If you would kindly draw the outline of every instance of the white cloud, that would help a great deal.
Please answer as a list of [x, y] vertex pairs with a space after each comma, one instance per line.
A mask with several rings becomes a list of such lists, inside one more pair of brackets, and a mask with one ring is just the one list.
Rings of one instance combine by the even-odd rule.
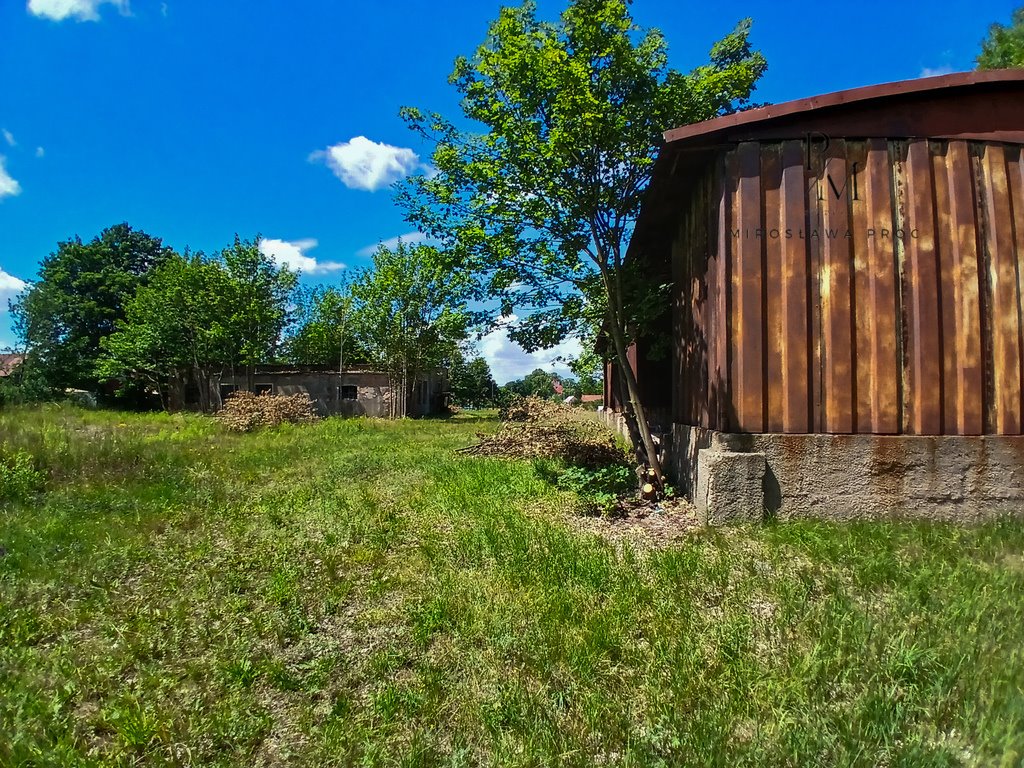
[[26, 282], [6, 272], [0, 267], [0, 312], [6, 311], [7, 307], [7, 301], [20, 293], [27, 286]]
[[5, 168], [5, 158], [0, 154], [0, 200], [7, 196], [16, 196], [20, 194], [21, 190], [20, 184], [8, 174]]
[[10, 147], [14, 147], [17, 143], [13, 135], [10, 131], [6, 129], [2, 129], [0, 132], [6, 142]]
[[303, 239], [295, 241], [288, 241], [277, 239], [262, 239], [259, 246], [262, 253], [272, 259], [278, 264], [306, 274], [314, 274], [323, 273], [345, 269], [345, 264], [337, 262], [319, 262], [314, 258], [306, 255], [305, 252], [316, 247], [319, 242], [315, 239]]
[[919, 75], [920, 78], [925, 78], [950, 74], [954, 71], [953, 67], [947, 65], [943, 65], [938, 67], [932, 68], [926, 67], [922, 69]]
[[[544, 369], [560, 376], [570, 375], [568, 367], [563, 363], [555, 362], [558, 357], [566, 358], [579, 356], [582, 349], [578, 339], [569, 338], [552, 348], [528, 353], [507, 337], [506, 328], [502, 326], [483, 337], [479, 343], [480, 355], [486, 359], [496, 383], [502, 385], [512, 380], [521, 378], [538, 368]], [[508, 323], [515, 322], [517, 316], [513, 315], [506, 319]]]
[[417, 154], [411, 149], [375, 142], [363, 136], [357, 136], [352, 139], [312, 153], [308, 159], [314, 162], [323, 161], [348, 188], [372, 191], [389, 185], [423, 167]]
[[43, 158], [45, 154], [45, 149], [41, 146], [37, 146], [35, 152], [35, 158]]
[[70, 18], [74, 18], [79, 21], [98, 21], [100, 17], [99, 12], [99, 7], [104, 4], [114, 5], [121, 13], [126, 15], [130, 13], [129, 0], [28, 0], [27, 6], [28, 12], [36, 16], [58, 21]]
[[428, 239], [428, 236], [422, 233], [414, 231], [409, 233], [383, 240], [378, 243], [366, 246], [357, 251], [357, 256], [366, 257], [373, 255], [381, 245], [391, 250], [396, 248], [400, 240], [407, 245], [424, 242]]

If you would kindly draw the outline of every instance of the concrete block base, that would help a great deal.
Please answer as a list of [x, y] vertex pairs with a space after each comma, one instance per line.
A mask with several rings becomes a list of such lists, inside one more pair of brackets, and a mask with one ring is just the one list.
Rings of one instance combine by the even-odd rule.
[[795, 434], [729, 434], [675, 423], [670, 474], [683, 494], [692, 499], [709, 523], [751, 519], [753, 500], [759, 491], [765, 512], [778, 518], [811, 518], [843, 520], [893, 517], [970, 522], [1008, 515], [1024, 517], [1024, 436], [903, 436]]
[[766, 461], [764, 453], [738, 453], [716, 448], [706, 448], [698, 451], [697, 484], [693, 499], [701, 522], [706, 525], [720, 525], [750, 522], [760, 522], [764, 516], [764, 484]]

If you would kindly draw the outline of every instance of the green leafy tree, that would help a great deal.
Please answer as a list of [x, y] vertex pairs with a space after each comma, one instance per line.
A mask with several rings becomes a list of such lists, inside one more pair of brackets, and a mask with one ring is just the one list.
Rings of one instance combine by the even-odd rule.
[[1013, 12], [1010, 26], [995, 23], [990, 26], [988, 36], [982, 43], [982, 49], [976, 61], [979, 69], [1024, 68], [1024, 6]]
[[295, 332], [290, 336], [285, 346], [285, 355], [289, 362], [302, 365], [316, 365], [342, 368], [368, 363], [368, 355], [356, 339], [352, 297], [347, 284], [336, 287], [317, 287], [301, 299], [299, 311], [302, 316], [297, 323]]
[[165, 408], [169, 403], [170, 391], [176, 384], [193, 383], [198, 392], [200, 408], [205, 412], [211, 408], [209, 397], [211, 376], [239, 353], [226, 320], [232, 313], [228, 298], [232, 292], [227, 272], [220, 263], [198, 254], [173, 257], [154, 271], [148, 284], [140, 288], [128, 305], [118, 330], [104, 340], [106, 354], [100, 370], [108, 376], [138, 381], [158, 391]]
[[472, 408], [490, 407], [496, 404], [497, 387], [487, 361], [481, 356], [473, 356], [467, 360], [462, 354], [458, 354], [453, 362], [449, 372], [450, 389], [453, 401], [456, 405]]
[[168, 405], [175, 387], [179, 396], [188, 385], [197, 394], [199, 407], [205, 412], [211, 410], [211, 383], [215, 372], [244, 365], [251, 376], [254, 365], [272, 360], [289, 318], [289, 306], [296, 279], [294, 273], [278, 266], [259, 252], [258, 240], [247, 241], [236, 238], [234, 244], [211, 259], [201, 254], [172, 257], [153, 271], [146, 285], [140, 287], [128, 304], [116, 330], [102, 342], [106, 353], [100, 369], [105, 377], [139, 382], [160, 392], [164, 406]]
[[53, 389], [77, 388], [95, 391], [100, 390], [100, 375], [97, 368], [101, 354], [101, 340], [114, 331], [119, 320], [124, 317], [125, 307], [140, 286], [144, 286], [153, 270], [172, 256], [172, 251], [159, 240], [124, 223], [106, 229], [91, 241], [84, 242], [78, 237], [58, 244], [57, 250], [43, 260], [38, 279], [12, 305], [15, 329], [28, 353], [27, 368]]
[[251, 389], [255, 365], [271, 361], [276, 355], [290, 320], [289, 306], [291, 297], [297, 285], [297, 274], [279, 265], [259, 249], [260, 237], [250, 240], [242, 240], [236, 235], [233, 244], [220, 252], [219, 259], [227, 279], [227, 293], [224, 298], [227, 315], [221, 318], [230, 339], [229, 347], [232, 357], [225, 363], [244, 367]]
[[554, 381], [560, 381], [560, 377], [552, 372], [537, 368], [521, 379], [509, 381], [504, 387], [506, 393], [523, 396], [532, 396], [550, 399], [565, 397], [567, 394], [558, 395], [555, 389]]
[[629, 13], [628, 0], [574, 0], [555, 24], [539, 20], [534, 1], [502, 10], [473, 58], [458, 58], [450, 80], [461, 96], [464, 116], [484, 130], [477, 133], [462, 132], [451, 120], [410, 107], [401, 111], [410, 126], [434, 145], [432, 163], [437, 172], [408, 179], [396, 195], [411, 221], [443, 243], [453, 269], [478, 276], [507, 317], [516, 306], [530, 310], [509, 334], [527, 349], [546, 347], [579, 330], [598, 312], [611, 342], [611, 357], [621, 369], [629, 395], [629, 410], [637, 453], [660, 471], [636, 379], [625, 360], [633, 329], [645, 326], [642, 311], [664, 305], [663, 294], [625, 260], [625, 249], [650, 179], [663, 130], [714, 117], [744, 107], [766, 66], [764, 57], [750, 48], [748, 19], [711, 48], [710, 61], [685, 75], [668, 68], [666, 42], [659, 31], [638, 29]]
[[353, 327], [357, 341], [375, 364], [389, 373], [405, 399], [401, 402], [392, 401], [393, 415], [405, 411], [405, 403], [416, 385], [428, 373], [448, 368], [462, 343], [466, 339], [473, 316], [466, 306], [473, 287], [469, 276], [449, 274], [437, 249], [424, 244], [406, 244], [400, 241], [393, 250], [381, 245], [374, 254], [371, 268], [358, 275], [350, 288], [353, 301]]

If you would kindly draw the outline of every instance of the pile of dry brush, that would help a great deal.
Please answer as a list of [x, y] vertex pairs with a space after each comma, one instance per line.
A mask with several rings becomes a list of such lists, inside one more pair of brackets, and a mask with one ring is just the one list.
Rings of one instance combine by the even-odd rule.
[[300, 393], [289, 395], [254, 394], [246, 391], [238, 391], [229, 396], [224, 403], [224, 407], [216, 416], [227, 428], [234, 431], [247, 432], [262, 426], [273, 426], [285, 423], [310, 423], [319, 419], [314, 403], [304, 394]]
[[523, 458], [561, 458], [571, 465], [593, 468], [624, 462], [626, 455], [608, 429], [577, 409], [557, 402], [546, 401], [536, 397], [517, 397], [498, 413], [503, 423], [494, 435], [478, 434], [479, 444], [460, 449], [460, 453], [485, 456], [501, 456]]

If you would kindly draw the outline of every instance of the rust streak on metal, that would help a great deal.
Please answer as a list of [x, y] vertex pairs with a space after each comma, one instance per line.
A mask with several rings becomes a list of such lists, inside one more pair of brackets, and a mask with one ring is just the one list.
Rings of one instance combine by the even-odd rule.
[[759, 144], [740, 144], [737, 150], [738, 183], [734, 206], [736, 222], [741, 224], [733, 259], [732, 292], [735, 309], [731, 331], [731, 358], [732, 386], [737, 416], [736, 431], [749, 432], [764, 431], [763, 407], [764, 371], [764, 342], [762, 330], [762, 241], [755, 232], [764, 227], [761, 220]]
[[787, 431], [784, 416], [784, 377], [786, 352], [791, 346], [785, 334], [783, 301], [785, 296], [786, 283], [784, 249], [784, 210], [781, 199], [782, 175], [782, 148], [779, 144], [761, 148], [761, 186], [763, 198], [763, 228], [762, 237], [765, 256], [764, 264], [765, 274], [763, 297], [766, 334], [766, 429], [771, 432]]
[[982, 374], [980, 291], [978, 268], [978, 236], [975, 215], [973, 176], [967, 142], [950, 141], [941, 174], [937, 168], [936, 184], [948, 188], [948, 211], [949, 232], [943, 235], [952, 256], [949, 267], [953, 288], [951, 313], [955, 319], [955, 346], [957, 363], [955, 373], [956, 401], [956, 426], [947, 419], [946, 432], [967, 435], [983, 434], [983, 408], [984, 392]]
[[804, 146], [802, 142], [790, 141], [782, 145], [782, 183], [780, 222], [787, 236], [783, 241], [783, 262], [780, 312], [782, 317], [784, 346], [781, 357], [783, 391], [782, 400], [784, 432], [803, 433], [810, 430], [810, 372], [808, 358], [809, 337], [808, 272], [808, 242], [805, 232], [807, 225], [807, 189], [804, 172]]
[[823, 382], [824, 428], [826, 432], [849, 433], [855, 431], [854, 408], [853, 328], [852, 313], [851, 246], [849, 208], [843, 192], [836, 194], [836, 189], [844, 190], [848, 183], [844, 140], [833, 140], [826, 153], [824, 178], [820, 179], [817, 188], [824, 215], [822, 229], [819, 234], [822, 245], [822, 260], [820, 278], [823, 348]]
[[907, 217], [901, 236], [907, 250], [907, 284], [909, 295], [903, 309], [907, 314], [908, 342], [909, 430], [913, 435], [942, 434], [942, 362], [939, 319], [938, 265], [936, 261], [933, 190], [929, 149], [927, 139], [909, 142], [906, 167]]
[[993, 350], [995, 427], [999, 434], [1021, 434], [1021, 375], [1020, 300], [1012, 217], [1004, 146], [990, 143], [985, 149], [982, 165], [984, 209], [987, 215], [986, 227], [986, 246], [992, 290], [991, 329]]

